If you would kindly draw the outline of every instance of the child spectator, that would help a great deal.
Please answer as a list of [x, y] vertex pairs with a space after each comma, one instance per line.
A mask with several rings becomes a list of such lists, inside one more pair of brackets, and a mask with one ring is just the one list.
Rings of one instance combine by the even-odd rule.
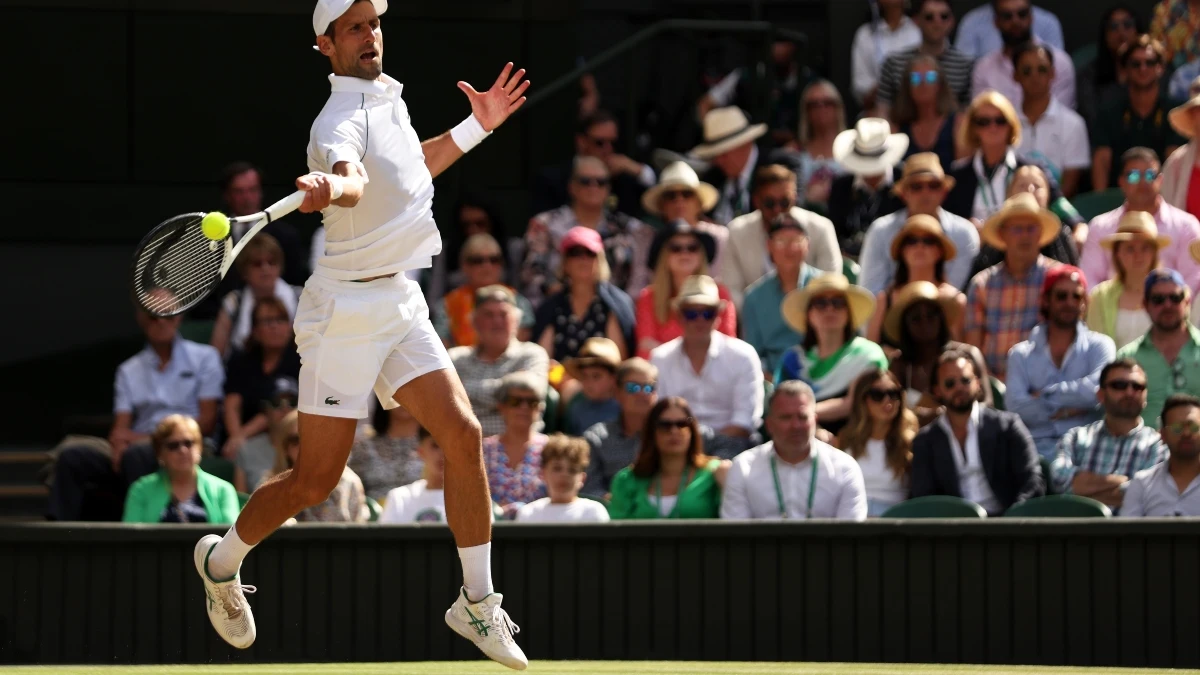
[[609, 338], [595, 337], [585, 341], [576, 358], [568, 360], [565, 366], [568, 375], [581, 383], [582, 391], [569, 404], [566, 416], [566, 430], [573, 435], [580, 435], [593, 425], [616, 419], [621, 412], [616, 396], [616, 371], [622, 360], [618, 346]]
[[549, 495], [522, 506], [516, 513], [515, 520], [522, 522], [544, 522], [565, 523], [588, 522], [609, 522], [609, 517], [606, 508], [598, 502], [578, 497], [585, 481], [590, 451], [586, 440], [555, 433], [549, 439], [541, 454], [541, 476]]
[[379, 522], [392, 524], [418, 522], [446, 523], [444, 492], [444, 456], [440, 447], [424, 427], [418, 427], [418, 440], [417, 452], [424, 464], [423, 478], [408, 485], [397, 487], [388, 492]]

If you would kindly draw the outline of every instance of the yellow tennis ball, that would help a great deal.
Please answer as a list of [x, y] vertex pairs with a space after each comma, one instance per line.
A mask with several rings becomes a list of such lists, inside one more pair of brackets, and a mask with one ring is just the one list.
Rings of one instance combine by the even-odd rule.
[[202, 233], [208, 238], [212, 240], [221, 240], [228, 236], [230, 229], [230, 222], [227, 216], [219, 212], [212, 212], [205, 215], [201, 222]]

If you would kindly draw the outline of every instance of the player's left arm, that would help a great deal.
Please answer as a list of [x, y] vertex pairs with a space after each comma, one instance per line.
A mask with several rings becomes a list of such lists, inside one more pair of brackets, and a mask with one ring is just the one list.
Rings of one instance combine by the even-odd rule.
[[427, 168], [433, 177], [437, 177], [487, 136], [525, 103], [524, 93], [531, 82], [523, 79], [526, 71], [522, 68], [513, 73], [513, 64], [508, 62], [491, 88], [484, 92], [478, 92], [469, 84], [463, 81], [458, 82], [458, 86], [469, 99], [473, 114], [454, 129], [422, 142], [422, 148]]

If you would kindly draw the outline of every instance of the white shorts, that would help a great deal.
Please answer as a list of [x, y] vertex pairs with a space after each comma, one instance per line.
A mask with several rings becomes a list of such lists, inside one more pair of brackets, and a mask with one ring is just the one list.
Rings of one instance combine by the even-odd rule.
[[297, 306], [295, 328], [297, 347], [302, 363], [299, 380], [298, 410], [308, 414], [359, 419], [368, 416], [368, 404], [372, 389], [385, 409], [398, 407], [392, 397], [398, 389], [413, 379], [433, 371], [453, 367], [447, 352], [430, 321], [428, 309], [419, 285], [401, 273], [394, 277], [365, 282], [334, 280], [314, 275], [307, 281]]

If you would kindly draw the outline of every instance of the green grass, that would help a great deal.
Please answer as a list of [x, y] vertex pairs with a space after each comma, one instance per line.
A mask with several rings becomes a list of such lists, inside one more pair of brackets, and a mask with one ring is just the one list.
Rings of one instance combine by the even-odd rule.
[[[996, 675], [1122, 675], [1180, 673], [1200, 673], [1196, 671], [1144, 669], [1022, 666], [895, 665], [830, 663], [814, 664], [770, 663], [542, 661], [532, 663], [527, 672], [551, 675], [730, 675], [945, 675], [963, 674]], [[169, 675], [460, 675], [484, 675], [514, 672], [493, 663], [461, 661], [435, 663], [219, 665], [187, 666], [56, 666], [0, 667], [0, 673], [53, 673], [57, 675], [114, 675], [118, 673]]]

